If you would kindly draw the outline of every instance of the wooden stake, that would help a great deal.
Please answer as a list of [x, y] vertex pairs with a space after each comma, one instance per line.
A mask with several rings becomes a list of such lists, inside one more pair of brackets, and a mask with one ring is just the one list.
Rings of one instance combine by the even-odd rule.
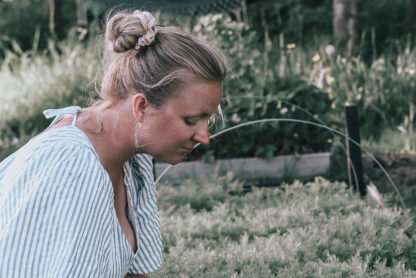
[[363, 179], [362, 159], [361, 154], [361, 150], [359, 146], [349, 140], [349, 138], [356, 142], [356, 143], [360, 144], [360, 137], [358, 115], [358, 111], [356, 105], [347, 104], [345, 107], [345, 117], [346, 135], [347, 159], [348, 169], [349, 183], [353, 188], [358, 190], [363, 197], [366, 193], [366, 188]]

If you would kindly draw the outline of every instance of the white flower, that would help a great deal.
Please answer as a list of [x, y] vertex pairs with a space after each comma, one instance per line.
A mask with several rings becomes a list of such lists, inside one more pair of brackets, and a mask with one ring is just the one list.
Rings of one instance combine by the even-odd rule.
[[330, 85], [335, 81], [335, 78], [331, 76], [327, 76], [326, 79], [327, 84]]
[[320, 57], [317, 53], [312, 59], [313, 62], [318, 62], [320, 59]]
[[235, 112], [231, 118], [232, 121], [236, 123], [240, 122], [241, 120], [241, 119]]
[[326, 46], [325, 49], [325, 53], [329, 55], [333, 54], [335, 51], [335, 47], [332, 45], [330, 44]]
[[296, 46], [296, 44], [292, 43], [290, 44], [288, 44], [287, 47], [289, 49], [294, 49]]
[[222, 15], [223, 14], [219, 13], [217, 14], [216, 14], [212, 17], [213, 21], [217, 21], [221, 19], [222, 19]]
[[288, 111], [289, 110], [285, 107], [281, 109], [280, 112], [282, 115], [286, 114]]

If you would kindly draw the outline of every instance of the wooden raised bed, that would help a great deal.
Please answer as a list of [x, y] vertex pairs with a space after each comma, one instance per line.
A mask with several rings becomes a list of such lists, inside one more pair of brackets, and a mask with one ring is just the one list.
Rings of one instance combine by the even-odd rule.
[[[296, 155], [279, 156], [268, 159], [256, 158], [243, 158], [218, 160], [212, 163], [196, 162], [183, 162], [173, 166], [162, 178], [159, 182], [168, 182], [174, 184], [179, 184], [186, 179], [190, 179], [198, 181], [202, 178], [215, 174], [220, 176], [225, 174], [230, 171], [234, 173], [234, 176], [238, 179], [246, 181], [262, 181], [281, 180], [287, 178], [293, 178], [302, 179], [325, 174], [329, 170], [331, 153], [316, 153], [312, 154]], [[161, 163], [156, 163], [155, 168], [157, 178], [169, 164]]]

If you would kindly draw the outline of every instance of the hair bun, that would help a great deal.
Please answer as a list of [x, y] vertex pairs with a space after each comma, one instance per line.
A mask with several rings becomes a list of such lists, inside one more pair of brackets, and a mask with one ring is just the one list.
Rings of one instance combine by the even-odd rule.
[[114, 52], [121, 53], [134, 49], [139, 50], [141, 47], [150, 45], [153, 42], [157, 32], [155, 21], [153, 15], [145, 11], [136, 10], [134, 13], [122, 12], [116, 14], [107, 21], [106, 34], [106, 38], [112, 45]]

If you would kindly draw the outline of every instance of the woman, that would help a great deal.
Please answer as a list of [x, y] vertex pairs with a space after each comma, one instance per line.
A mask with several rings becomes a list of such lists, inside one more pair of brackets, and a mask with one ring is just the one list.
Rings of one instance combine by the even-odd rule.
[[180, 162], [196, 143], [209, 144], [208, 121], [217, 109], [222, 93], [222, 82], [225, 76], [225, 62], [221, 53], [197, 37], [172, 27], [156, 26], [154, 17], [149, 12], [117, 13], [108, 19], [106, 29], [106, 42], [113, 55], [102, 82], [102, 101], [91, 107], [83, 109], [76, 107], [44, 111], [47, 117], [56, 117], [48, 129], [34, 138], [19, 150], [0, 163], [0, 273], [0, 277], [122, 277], [129, 275], [150, 273], [162, 264], [160, 230], [152, 171], [151, 157], [173, 164]]

